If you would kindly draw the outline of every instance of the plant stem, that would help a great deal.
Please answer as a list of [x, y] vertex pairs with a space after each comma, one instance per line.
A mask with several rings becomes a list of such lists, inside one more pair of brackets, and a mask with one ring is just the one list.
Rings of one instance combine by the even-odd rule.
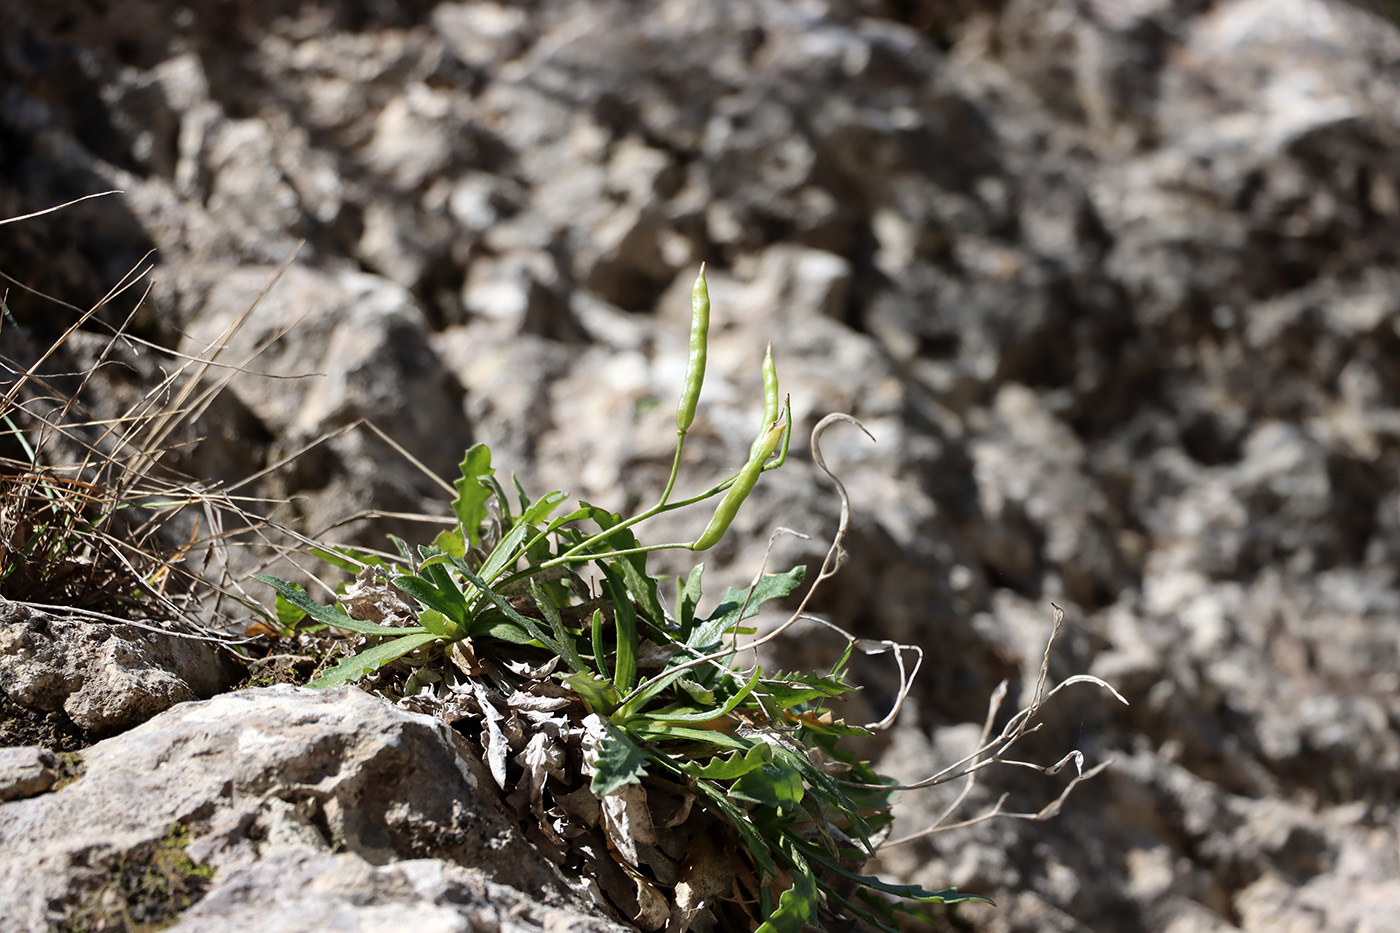
[[605, 553], [587, 552], [587, 549], [617, 532], [631, 527], [656, 515], [682, 508], [712, 497], [728, 489], [737, 478], [737, 474], [699, 494], [667, 504], [664, 500], [646, 511], [642, 512], [588, 538], [561, 554], [532, 568], [537, 572], [570, 563], [582, 563], [599, 558], [638, 553], [656, 550], [689, 548], [689, 542], [659, 545], [624, 551]]
[[668, 480], [657, 504], [654, 508], [659, 509], [665, 506], [678, 478], [682, 452], [685, 440], [685, 432], [678, 432], [676, 448], [670, 473]]

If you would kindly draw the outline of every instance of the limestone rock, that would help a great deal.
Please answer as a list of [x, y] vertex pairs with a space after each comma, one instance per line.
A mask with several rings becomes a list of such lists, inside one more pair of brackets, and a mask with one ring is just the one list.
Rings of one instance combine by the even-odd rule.
[[59, 763], [57, 757], [49, 750], [34, 746], [0, 747], [0, 802], [35, 796], [49, 790], [59, 778]]
[[310, 930], [330, 925], [366, 930], [389, 929], [411, 916], [433, 929], [467, 930], [494, 919], [502, 929], [623, 929], [581, 908], [561, 878], [526, 844], [488, 796], [490, 777], [447, 726], [429, 717], [402, 712], [354, 688], [321, 692], [274, 686], [181, 705], [136, 728], [84, 750], [81, 776], [60, 789], [0, 804], [0, 875], [6, 921], [17, 931], [41, 931], [84, 910], [126, 910], [135, 900], [112, 900], [122, 868], [174, 840], [192, 865], [213, 869], [201, 903], [179, 920], [179, 930], [226, 930], [239, 921], [263, 929]]
[[0, 600], [0, 686], [12, 701], [40, 711], [62, 711], [75, 725], [101, 736], [133, 727], [178, 703], [209, 697], [229, 688], [242, 674], [241, 664], [219, 643], [181, 631], [45, 613]]
[[[1001, 678], [1033, 683], [1054, 599], [1068, 610], [1051, 675], [1088, 670], [1119, 685], [1131, 708], [1068, 692], [1029, 752], [1057, 757], [1068, 744], [1119, 762], [1096, 794], [1070, 800], [1058, 822], [997, 824], [886, 857], [893, 873], [989, 893], [1003, 906], [958, 915], [983, 930], [1386, 929], [1399, 771], [1400, 343], [1394, 246], [1400, 236], [1400, 29], [1365, 3], [1336, 0], [849, 0], [311, 3], [258, 0], [187, 14], [176, 4], [0, 4], [0, 218], [114, 187], [127, 193], [3, 228], [0, 271], [76, 307], [89, 307], [154, 247], [153, 290], [133, 322], [156, 344], [201, 349], [253, 301], [300, 240], [307, 243], [223, 359], [241, 364], [264, 337], [271, 345], [230, 381], [236, 404], [208, 412], [204, 430], [235, 450], [219, 480], [260, 469], [313, 438], [367, 416], [448, 480], [465, 445], [481, 439], [534, 495], [557, 488], [617, 510], [650, 503], [668, 471], [694, 267], [707, 261], [716, 313], [706, 390], [682, 479], [700, 489], [744, 461], [758, 418], [759, 359], [771, 339], [797, 421], [791, 466], [761, 482], [726, 540], [707, 556], [707, 592], [750, 580], [778, 524], [814, 537], [778, 539], [771, 564], [816, 560], [837, 513], [826, 479], [805, 461], [809, 427], [833, 408], [861, 417], [880, 443], [838, 427], [823, 448], [850, 488], [854, 513], [847, 570], [813, 607], [866, 637], [915, 639], [927, 649], [926, 674], [885, 754], [891, 770], [952, 754]], [[445, 513], [442, 490], [373, 440], [352, 432], [282, 468], [259, 491], [296, 497], [293, 516], [313, 532], [360, 508]], [[5, 302], [37, 348], [79, 314], [13, 286]], [[805, 629], [771, 663], [822, 665], [838, 649]], [[93, 386], [111, 398], [137, 397], [168, 359], [155, 352], [125, 388], [105, 369]], [[1044, 784], [987, 776], [984, 793], [1043, 802]], [[676, 515], [645, 529], [656, 540], [687, 540], [708, 517]], [[871, 712], [889, 704], [886, 670], [856, 662]], [[99, 311], [89, 341], [137, 306], [134, 288]], [[354, 528], [355, 541], [381, 546], [383, 529], [424, 540], [421, 527]], [[413, 872], [393, 864], [380, 882], [398, 893]], [[940, 802], [911, 802], [908, 820], [930, 819]], [[446, 926], [434, 893], [420, 908]]]

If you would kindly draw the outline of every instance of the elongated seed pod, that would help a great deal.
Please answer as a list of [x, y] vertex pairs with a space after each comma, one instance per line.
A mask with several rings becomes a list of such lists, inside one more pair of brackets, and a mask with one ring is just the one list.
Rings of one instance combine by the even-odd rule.
[[677, 414], [678, 433], [684, 435], [694, 421], [707, 361], [707, 340], [710, 317], [710, 302], [705, 275], [705, 267], [703, 262], [692, 291], [692, 322], [690, 335], [688, 364]]
[[782, 409], [785, 431], [776, 457], [766, 462], [763, 467], [764, 472], [779, 468], [784, 465], [787, 457], [792, 436], [792, 416], [790, 398], [785, 396]]
[[764, 381], [765, 397], [765, 424], [770, 425], [777, 420], [780, 404], [779, 389], [775, 363], [773, 357], [771, 341], [767, 346], [765, 358], [762, 369]]
[[[775, 365], [772, 353], [772, 345], [770, 341], [767, 348], [762, 368], [765, 396], [765, 407], [762, 425], [765, 432], [778, 418], [780, 410], [779, 389]], [[765, 435], [761, 433], [751, 446], [751, 457], [756, 453]]]
[[740, 471], [717, 508], [708, 526], [689, 547], [692, 551], [701, 551], [710, 548], [720, 540], [732, 522], [740, 507], [756, 483], [765, 463], [776, 451], [787, 427], [785, 422], [780, 421], [770, 425], [760, 437], [749, 460]]

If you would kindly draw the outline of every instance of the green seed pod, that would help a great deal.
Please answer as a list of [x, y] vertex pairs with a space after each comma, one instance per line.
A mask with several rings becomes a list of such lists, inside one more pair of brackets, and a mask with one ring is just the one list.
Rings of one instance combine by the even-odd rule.
[[694, 421], [707, 361], [707, 339], [710, 317], [710, 303], [705, 275], [705, 268], [702, 262], [692, 293], [692, 321], [689, 346], [689, 360], [677, 414], [678, 433], [684, 435]]
[[782, 442], [776, 457], [768, 461], [763, 468], [764, 472], [781, 467], [785, 462], [788, 454], [790, 442], [793, 434], [792, 427], [792, 417], [790, 397], [785, 397], [783, 404], [783, 414], [785, 431], [783, 435]]
[[765, 463], [776, 451], [786, 431], [786, 422], [778, 422], [769, 426], [759, 439], [749, 460], [740, 471], [717, 508], [708, 526], [689, 547], [692, 551], [701, 551], [710, 548], [720, 540], [732, 522], [740, 507], [756, 483]]
[[[764, 432], [777, 421], [780, 411], [779, 390], [776, 369], [772, 354], [771, 341], [768, 345], [762, 369], [765, 394], [765, 408], [762, 426]], [[751, 457], [756, 453], [763, 440], [764, 434], [760, 433], [751, 448]]]

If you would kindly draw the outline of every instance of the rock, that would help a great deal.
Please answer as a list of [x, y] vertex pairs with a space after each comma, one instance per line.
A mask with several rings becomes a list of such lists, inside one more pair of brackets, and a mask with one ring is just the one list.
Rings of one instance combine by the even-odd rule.
[[[981, 511], [974, 528], [981, 541], [979, 557], [1011, 586], [1037, 588], [1052, 574], [1051, 591], [1085, 608], [1112, 602], [1116, 593], [1136, 583], [1136, 570], [1114, 530], [1123, 528], [1121, 514], [1094, 476], [1078, 439], [1048, 408], [1039, 396], [1015, 384], [1003, 387], [992, 404], [991, 422], [970, 445]], [[1032, 456], [1042, 463], [1042, 469], [1032, 472], [1023, 467]]]
[[0, 803], [12, 800], [36, 796], [48, 791], [57, 782], [60, 772], [59, 759], [49, 750], [34, 746], [0, 748]]
[[128, 729], [179, 703], [212, 696], [230, 687], [243, 673], [241, 664], [218, 641], [177, 628], [120, 623], [41, 612], [0, 600], [0, 687], [12, 701], [40, 711], [62, 711], [75, 725], [101, 736]]
[[[464, 413], [461, 386], [446, 369], [428, 339], [425, 317], [407, 291], [378, 276], [356, 272], [325, 273], [294, 264], [285, 270], [278, 286], [259, 302], [256, 297], [278, 273], [274, 268], [248, 267], [228, 272], [210, 285], [183, 345], [194, 354], [223, 346], [220, 357], [248, 370], [231, 375], [230, 388], [274, 436], [273, 462], [312, 444], [313, 448], [277, 473], [280, 493], [301, 495], [299, 509], [310, 527], [325, 530], [359, 510], [426, 511], [426, 497], [440, 495], [443, 487], [431, 477], [453, 478], [464, 450], [472, 444], [472, 433]], [[372, 423], [430, 472], [425, 473], [360, 422]], [[407, 523], [395, 526], [400, 534], [417, 534], [417, 527]], [[361, 543], [380, 545], [383, 533]], [[232, 330], [247, 309], [253, 312]]]
[[493, 918], [504, 929], [623, 929], [582, 909], [561, 878], [526, 844], [488, 796], [489, 774], [447, 726], [426, 716], [404, 713], [354, 688], [320, 692], [273, 686], [186, 704], [82, 752], [83, 775], [63, 789], [0, 805], [0, 841], [8, 856], [0, 865], [8, 921], [15, 930], [47, 930], [64, 918], [131, 910], [137, 897], [112, 897], [123, 866], [172, 844], [184, 854], [186, 876], [204, 865], [203, 901], [185, 916], [159, 903], [143, 905], [186, 930], [222, 930], [241, 920], [263, 929], [309, 930], [344, 924], [363, 930], [387, 929], [409, 916], [433, 929], [466, 930]]
[[509, 933], [581, 931], [585, 933], [620, 933], [628, 928], [566, 904], [541, 903], [509, 885], [490, 881], [483, 872], [435, 859], [410, 859], [377, 866], [355, 855], [337, 855], [308, 848], [287, 847], [272, 851], [249, 868], [233, 870], [168, 929], [180, 933], [234, 933], [251, 928], [278, 933], [304, 933], [331, 928], [373, 933], [391, 933], [409, 928], [426, 933], [467, 933], [484, 928]]
[[[847, 567], [812, 607], [864, 636], [919, 641], [927, 663], [900, 727], [870, 746], [893, 771], [961, 749], [999, 679], [1023, 696], [1037, 676], [1053, 598], [1068, 611], [1049, 674], [1089, 671], [1115, 682], [1133, 706], [1067, 690], [1025, 754], [1054, 761], [1070, 746], [1120, 762], [1051, 822], [984, 825], [887, 859], [895, 875], [989, 893], [1000, 908], [964, 907], [951, 922], [986, 929], [1243, 930], [1385, 928], [1397, 810], [1400, 580], [1400, 348], [1393, 249], [1400, 232], [1400, 33], [1390, 19], [1336, 0], [1058, 0], [662, 2], [231, 4], [194, 19], [165, 3], [99, 12], [70, 0], [0, 6], [1, 218], [113, 187], [127, 194], [4, 227], [0, 271], [76, 307], [92, 306], [153, 246], [159, 264], [148, 299], [114, 295], [96, 320], [123, 321], [156, 344], [200, 350], [253, 301], [300, 239], [307, 243], [221, 361], [242, 363], [262, 337], [274, 339], [203, 420], [210, 452], [170, 455], [202, 477], [232, 482], [327, 432], [368, 416], [444, 479], [474, 439], [534, 494], [557, 488], [616, 509], [649, 505], [669, 469], [694, 267], [707, 261], [715, 312], [710, 372], [681, 477], [687, 489], [720, 479], [744, 460], [758, 420], [759, 359], [770, 339], [796, 416], [792, 462], [760, 483], [727, 539], [705, 557], [708, 595], [751, 579], [778, 524], [813, 535], [778, 538], [769, 565], [817, 560], [838, 513], [828, 480], [807, 462], [809, 428], [831, 409], [859, 416], [880, 443], [839, 425], [823, 447], [852, 494]], [[256, 492], [296, 497], [286, 520], [315, 532], [360, 509], [445, 513], [445, 491], [367, 435], [352, 431], [275, 472]], [[4, 350], [21, 372], [76, 314], [12, 286]], [[112, 401], [139, 399], [169, 361], [149, 348], [148, 365], [99, 369], [93, 385]], [[812, 628], [775, 648], [767, 663], [822, 666], [842, 645]], [[887, 658], [857, 660], [862, 714], [881, 715], [893, 699]], [[983, 777], [986, 803], [1006, 790], [1035, 810], [1053, 788], [1031, 773]], [[709, 516], [668, 515], [643, 529], [656, 540], [689, 540]], [[451, 925], [438, 900], [394, 895], [396, 908]], [[396, 893], [422, 879], [395, 861], [375, 882]], [[324, 854], [285, 865], [354, 873]], [[909, 804], [914, 822], [935, 817], [943, 798]], [[378, 547], [383, 529], [355, 525], [347, 536]], [[458, 878], [422, 890], [486, 891]], [[402, 521], [387, 528], [421, 541], [431, 534]], [[684, 574], [691, 555], [655, 560]]]
[[259, 373], [235, 374], [231, 387], [276, 434], [303, 442], [361, 419], [373, 421], [435, 468], [446, 471], [459, 459], [467, 429], [460, 407], [460, 393], [425, 340], [426, 322], [409, 293], [379, 277], [346, 271], [328, 274], [293, 264], [260, 302], [257, 298], [277, 277], [278, 269], [246, 267], [214, 280], [184, 343], [190, 352], [213, 352]]

